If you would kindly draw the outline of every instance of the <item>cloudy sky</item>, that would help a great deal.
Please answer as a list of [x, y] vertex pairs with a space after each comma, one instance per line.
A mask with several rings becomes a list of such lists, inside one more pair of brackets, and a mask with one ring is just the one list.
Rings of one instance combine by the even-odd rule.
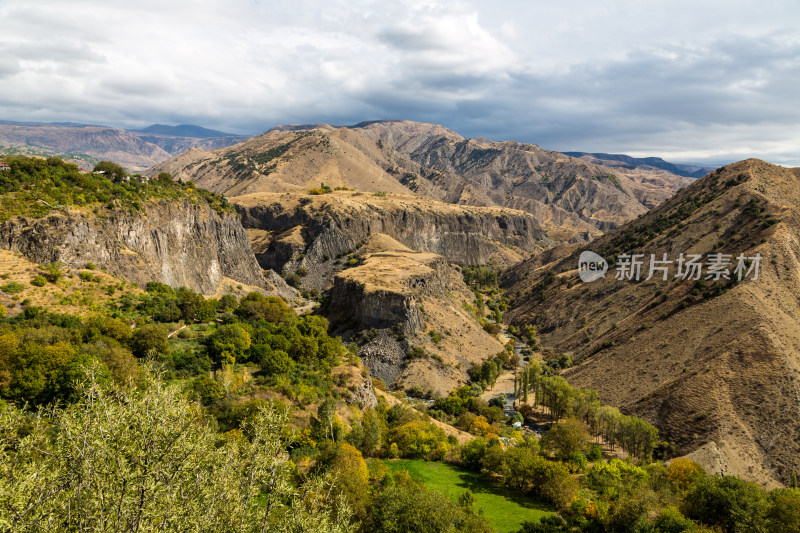
[[755, 156], [780, 164], [800, 165], [800, 3], [795, 0], [475, 0], [469, 1], [267, 0], [0, 0], [0, 119], [23, 121], [68, 121], [137, 128], [154, 123], [191, 123], [248, 135], [282, 123], [327, 123], [343, 125], [385, 117], [442, 123], [465, 136], [532, 142], [550, 149], [657, 155], [673, 161], [718, 163]]

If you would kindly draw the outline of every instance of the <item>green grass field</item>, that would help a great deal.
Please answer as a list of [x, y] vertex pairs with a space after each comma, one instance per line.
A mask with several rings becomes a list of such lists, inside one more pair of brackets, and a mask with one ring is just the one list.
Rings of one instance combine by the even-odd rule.
[[553, 513], [552, 508], [537, 500], [505, 490], [490, 483], [478, 474], [465, 469], [443, 463], [407, 459], [405, 460], [385, 460], [385, 464], [394, 471], [406, 470], [413, 479], [424, 483], [428, 488], [442, 492], [454, 501], [468, 489], [473, 492], [476, 511], [482, 509], [484, 515], [498, 533], [506, 533], [518, 531], [523, 522], [538, 520]]

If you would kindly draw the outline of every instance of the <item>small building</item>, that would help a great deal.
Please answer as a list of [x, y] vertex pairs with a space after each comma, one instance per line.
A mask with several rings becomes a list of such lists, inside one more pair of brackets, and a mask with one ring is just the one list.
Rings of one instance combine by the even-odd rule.
[[0, 171], [6, 171], [10, 170], [10, 166], [6, 163], [4, 162], [0, 162]]

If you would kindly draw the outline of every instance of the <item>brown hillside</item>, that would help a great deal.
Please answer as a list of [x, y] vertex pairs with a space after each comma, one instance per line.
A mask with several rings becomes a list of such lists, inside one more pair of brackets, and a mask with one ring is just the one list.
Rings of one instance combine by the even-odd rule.
[[685, 183], [684, 178], [669, 175], [629, 177], [612, 169], [525, 144], [464, 138], [442, 126], [405, 121], [380, 121], [347, 128], [334, 128], [327, 125], [311, 126], [306, 129], [278, 128], [234, 146], [209, 152], [196, 149], [154, 167], [149, 174], [166, 171], [183, 180], [193, 180], [200, 186], [231, 196], [270, 192], [302, 192], [325, 184], [331, 187], [345, 187], [359, 191], [414, 194], [456, 204], [509, 207], [532, 213], [555, 241], [584, 241], [637, 216], [669, 196]]
[[[759, 160], [747, 160], [722, 168], [683, 190], [656, 209], [585, 247], [611, 260], [605, 279], [585, 284], [578, 279], [578, 255], [584, 248], [557, 248], [532, 261], [524, 262], [505, 273], [501, 281], [516, 300], [507, 316], [512, 323], [536, 323], [545, 346], [572, 353], [582, 363], [564, 373], [573, 384], [598, 390], [601, 399], [650, 420], [685, 454], [713, 441], [714, 458], [725, 472], [768, 483], [788, 481], [792, 468], [800, 469], [800, 355], [800, 170], [774, 166]], [[682, 253], [719, 253], [762, 257], [758, 279], [707, 281], [674, 279], [675, 266], [666, 282], [660, 276], [641, 282], [615, 280], [615, 257], [624, 252], [646, 254], [643, 278], [647, 276], [650, 253], [675, 259]]]

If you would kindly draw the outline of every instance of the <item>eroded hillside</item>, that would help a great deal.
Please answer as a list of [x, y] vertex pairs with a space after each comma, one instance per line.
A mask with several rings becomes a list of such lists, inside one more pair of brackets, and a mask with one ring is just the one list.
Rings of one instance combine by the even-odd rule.
[[329, 287], [334, 274], [342, 269], [362, 261], [363, 248], [372, 234], [385, 234], [416, 251], [437, 253], [454, 263], [470, 265], [492, 263], [500, 267], [509, 266], [529, 256], [531, 252], [554, 244], [530, 213], [505, 208], [460, 206], [408, 195], [338, 191], [314, 195], [288, 193], [280, 194], [253, 194], [231, 198], [251, 239], [254, 251], [262, 267], [280, 272], [303, 273], [301, 287], [323, 289]]
[[340, 272], [335, 276], [327, 313], [336, 330], [346, 335], [362, 331], [359, 355], [372, 374], [390, 385], [407, 388], [415, 386], [444, 395], [466, 381], [468, 368], [503, 350], [503, 346], [494, 336], [487, 334], [466, 306], [475, 297], [464, 282], [460, 272], [452, 267], [445, 258], [436, 254], [415, 252], [386, 235], [374, 234], [366, 244], [363, 264]]
[[165, 170], [185, 181], [192, 180], [199, 185], [231, 197], [264, 192], [303, 192], [324, 184], [332, 188], [343, 187], [359, 191], [419, 195], [452, 204], [507, 207], [531, 213], [554, 240], [561, 242], [587, 240], [643, 213], [651, 206], [665, 199], [686, 183], [686, 178], [663, 173], [656, 179], [631, 179], [623, 173], [528, 144], [464, 138], [438, 125], [403, 121], [382, 121], [341, 128], [322, 125], [300, 128], [278, 128], [234, 146], [216, 151], [191, 150], [150, 170], [152, 175]]
[[[787, 481], [793, 469], [800, 467], [800, 425], [795, 414], [800, 408], [800, 253], [800, 171], [774, 166], [759, 160], [748, 160], [725, 167], [684, 189], [660, 207], [585, 247], [608, 259], [610, 266], [604, 279], [585, 284], [578, 279], [578, 256], [584, 247], [557, 248], [507, 271], [501, 281], [515, 300], [508, 318], [517, 325], [532, 323], [538, 327], [545, 346], [572, 354], [581, 364], [565, 372], [566, 377], [577, 385], [598, 390], [601, 400], [611, 402], [658, 425], [664, 436], [676, 444], [680, 453], [689, 453], [703, 445], [724, 472], [766, 482]], [[703, 271], [700, 279], [676, 277], [680, 254], [701, 254], [706, 267], [710, 254], [726, 254], [728, 279], [706, 279], [709, 271]], [[615, 279], [626, 254], [644, 253], [641, 281]], [[659, 269], [648, 282], [650, 255], [674, 260], [665, 280]], [[745, 258], [742, 281], [735, 271], [740, 254]], [[753, 259], [761, 255], [759, 277], [754, 281]]]

